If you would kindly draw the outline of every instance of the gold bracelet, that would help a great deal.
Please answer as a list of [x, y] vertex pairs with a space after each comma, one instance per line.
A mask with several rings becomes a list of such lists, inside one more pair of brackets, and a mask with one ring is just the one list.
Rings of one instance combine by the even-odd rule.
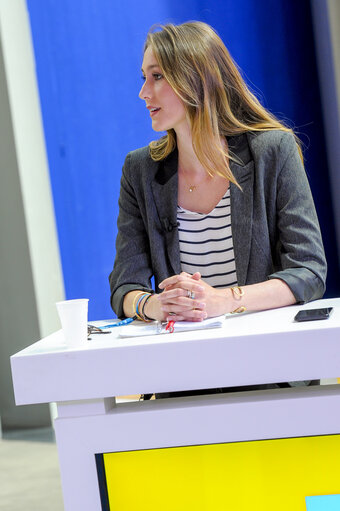
[[240, 313], [242, 313], [246, 311], [246, 308], [244, 306], [240, 306], [242, 307], [239, 307], [233, 311], [231, 311], [231, 314]]
[[[235, 286], [230, 288], [232, 292], [234, 299], [239, 300], [244, 296], [244, 289], [243, 289], [239, 286]], [[231, 314], [240, 313], [242, 313], [246, 311], [246, 307], [242, 306], [240, 306], [233, 311], [231, 311]]]
[[230, 288], [235, 299], [240, 300], [244, 295], [244, 291], [241, 287], [237, 286], [235, 286]]

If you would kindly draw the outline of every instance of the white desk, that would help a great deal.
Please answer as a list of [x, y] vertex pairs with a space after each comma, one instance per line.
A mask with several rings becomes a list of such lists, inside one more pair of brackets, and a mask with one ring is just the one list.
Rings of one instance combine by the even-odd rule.
[[[330, 299], [271, 311], [233, 316], [227, 319], [222, 329], [200, 331], [126, 339], [119, 339], [114, 328], [109, 336], [94, 336], [83, 348], [68, 350], [62, 343], [61, 330], [11, 357], [12, 371], [17, 405], [48, 402], [57, 402], [58, 418], [55, 423], [66, 511], [100, 511], [101, 507], [94, 454], [108, 452], [274, 438], [279, 438], [340, 433], [340, 385], [272, 390], [154, 401], [116, 404], [114, 396], [132, 394], [162, 392], [324, 378], [340, 377], [340, 299]], [[296, 323], [292, 320], [299, 309], [334, 306], [333, 315], [326, 321]]]

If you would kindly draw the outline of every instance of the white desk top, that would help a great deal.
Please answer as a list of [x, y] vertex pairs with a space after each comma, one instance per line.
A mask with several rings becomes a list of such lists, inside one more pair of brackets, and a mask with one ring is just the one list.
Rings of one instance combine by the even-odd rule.
[[[304, 305], [227, 317], [222, 328], [134, 338], [119, 338], [114, 327], [111, 334], [95, 336], [81, 348], [69, 349], [63, 343], [63, 332], [59, 331], [32, 345], [11, 357], [12, 370], [16, 403], [21, 404], [88, 399], [130, 394], [161, 392], [288, 381], [339, 377], [340, 373], [340, 298], [317, 301]], [[295, 323], [293, 319], [298, 310], [334, 306], [332, 316], [326, 321]]]

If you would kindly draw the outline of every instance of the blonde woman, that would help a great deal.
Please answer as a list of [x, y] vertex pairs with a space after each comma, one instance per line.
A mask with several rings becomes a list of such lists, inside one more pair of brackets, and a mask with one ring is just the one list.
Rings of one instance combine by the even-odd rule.
[[[230, 312], [255, 311], [302, 303], [322, 297], [325, 288], [326, 264], [318, 222], [298, 143], [293, 133], [262, 107], [247, 87], [222, 41], [210, 26], [200, 22], [191, 22], [176, 26], [169, 24], [149, 33], [145, 45], [142, 69], [144, 83], [139, 95], [145, 102], [155, 132], [166, 131], [166, 135], [150, 144], [127, 155], [122, 174], [115, 265], [110, 277], [112, 307], [119, 317], [138, 317], [144, 320], [185, 320], [196, 321]], [[151, 286], [152, 275], [155, 280], [155, 293]]]

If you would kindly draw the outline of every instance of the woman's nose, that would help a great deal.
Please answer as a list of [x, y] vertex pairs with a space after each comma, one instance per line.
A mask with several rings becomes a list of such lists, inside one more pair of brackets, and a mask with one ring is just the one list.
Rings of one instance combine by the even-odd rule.
[[150, 98], [150, 91], [146, 81], [145, 81], [142, 86], [140, 91], [139, 94], [140, 99], [145, 100]]

